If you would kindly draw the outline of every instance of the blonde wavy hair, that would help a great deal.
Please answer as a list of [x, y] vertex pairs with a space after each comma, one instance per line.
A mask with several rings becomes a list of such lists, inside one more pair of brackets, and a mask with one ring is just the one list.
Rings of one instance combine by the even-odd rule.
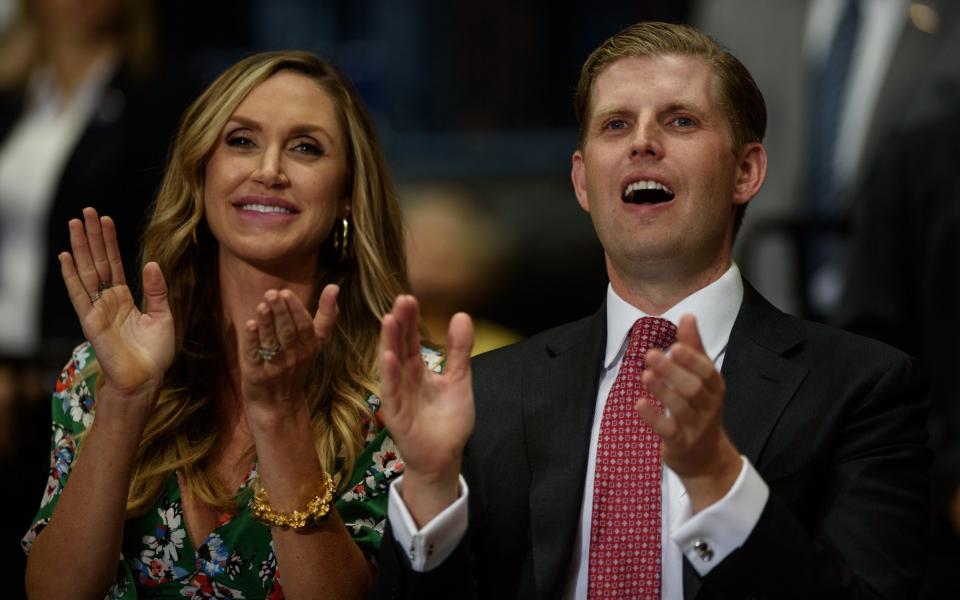
[[[190, 491], [206, 505], [228, 509], [236, 504], [212, 472], [211, 459], [217, 446], [218, 404], [215, 400], [224, 381], [209, 377], [211, 373], [225, 373], [224, 326], [218, 287], [216, 281], [218, 247], [203, 217], [204, 167], [221, 132], [237, 106], [256, 86], [281, 70], [308, 76], [332, 97], [348, 146], [347, 192], [351, 203], [348, 253], [342, 258], [333, 245], [333, 233], [322, 249], [313, 306], [324, 284], [338, 283], [340, 312], [334, 334], [317, 359], [306, 387], [317, 454], [324, 469], [334, 474], [342, 489], [363, 446], [362, 421], [373, 418], [365, 398], [377, 389], [376, 354], [381, 318], [388, 312], [396, 295], [408, 288], [400, 210], [371, 119], [346, 77], [327, 61], [307, 52], [287, 51], [252, 55], [229, 68], [186, 110], [172, 148], [169, 164], [144, 235], [142, 262], [157, 261], [168, 283], [170, 304], [176, 326], [175, 357], [141, 441], [127, 505], [130, 515], [145, 511], [160, 492], [171, 471], [180, 470]], [[246, 456], [254, 459], [252, 446]]]

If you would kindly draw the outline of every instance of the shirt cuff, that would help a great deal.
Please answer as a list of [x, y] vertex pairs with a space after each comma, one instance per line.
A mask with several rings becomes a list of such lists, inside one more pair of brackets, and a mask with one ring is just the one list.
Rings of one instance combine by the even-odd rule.
[[409, 560], [414, 571], [419, 572], [429, 571], [438, 566], [450, 555], [465, 535], [468, 524], [468, 510], [467, 506], [468, 486], [461, 475], [459, 479], [459, 496], [453, 503], [419, 529], [401, 497], [402, 476], [392, 483], [388, 501], [388, 517], [395, 539]]
[[761, 516], [769, 495], [769, 487], [746, 458], [741, 456], [742, 468], [734, 484], [724, 497], [693, 516], [688, 502], [672, 529], [671, 538], [676, 543], [700, 576], [705, 576], [735, 550], [744, 544]]

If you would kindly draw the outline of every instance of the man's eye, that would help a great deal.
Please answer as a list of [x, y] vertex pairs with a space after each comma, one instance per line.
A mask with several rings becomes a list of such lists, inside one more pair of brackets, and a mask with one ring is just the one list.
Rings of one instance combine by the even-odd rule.
[[604, 127], [606, 129], [617, 130], [621, 130], [626, 128], [627, 124], [625, 120], [621, 119], [614, 119], [607, 122]]
[[688, 117], [676, 117], [671, 123], [675, 125], [681, 127], [690, 127], [695, 124], [694, 120]]

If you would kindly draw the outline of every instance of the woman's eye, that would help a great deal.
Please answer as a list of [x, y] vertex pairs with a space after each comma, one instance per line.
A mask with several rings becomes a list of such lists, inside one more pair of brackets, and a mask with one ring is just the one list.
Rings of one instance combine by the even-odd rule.
[[254, 145], [252, 140], [246, 136], [240, 135], [232, 135], [227, 138], [226, 143], [228, 146], [235, 147], [246, 148], [251, 147]]
[[322, 148], [315, 144], [308, 142], [301, 142], [296, 144], [292, 149], [296, 151], [304, 154], [320, 156], [324, 153]]

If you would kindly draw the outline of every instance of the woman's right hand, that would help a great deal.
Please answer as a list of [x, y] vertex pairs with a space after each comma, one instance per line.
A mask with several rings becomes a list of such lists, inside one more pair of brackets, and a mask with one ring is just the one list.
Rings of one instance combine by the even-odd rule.
[[143, 284], [147, 312], [141, 312], [134, 302], [125, 280], [114, 223], [110, 217], [99, 217], [94, 208], [84, 208], [82, 222], [75, 218], [68, 223], [72, 253], [64, 252], [59, 255], [62, 275], [73, 306], [80, 319], [84, 335], [92, 344], [109, 386], [121, 395], [152, 394], [159, 386], [174, 357], [174, 323], [167, 300], [167, 286], [158, 264], [154, 262], [146, 264], [143, 271]]

